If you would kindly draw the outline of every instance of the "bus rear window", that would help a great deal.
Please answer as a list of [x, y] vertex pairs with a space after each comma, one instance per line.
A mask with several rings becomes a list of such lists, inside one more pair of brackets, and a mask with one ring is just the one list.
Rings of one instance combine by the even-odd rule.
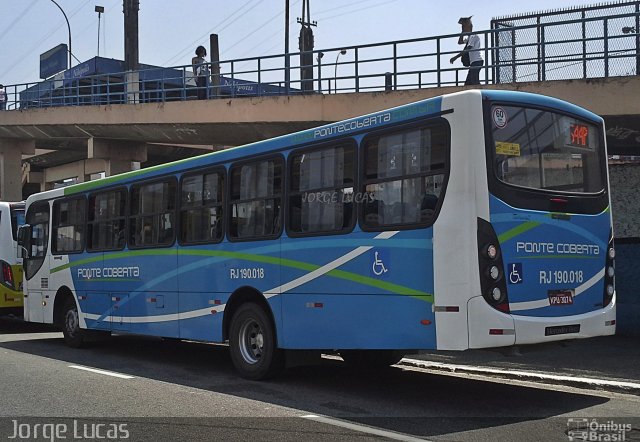
[[600, 145], [601, 135], [596, 125], [564, 115], [536, 109], [499, 105], [493, 105], [490, 113], [492, 136], [492, 143], [489, 147], [493, 152], [495, 171], [498, 179], [507, 184], [532, 189], [578, 193], [597, 193], [604, 190], [604, 148]]

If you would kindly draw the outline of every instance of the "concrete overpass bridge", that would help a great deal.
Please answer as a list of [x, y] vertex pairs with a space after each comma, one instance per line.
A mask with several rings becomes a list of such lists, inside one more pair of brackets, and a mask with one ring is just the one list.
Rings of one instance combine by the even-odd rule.
[[[26, 193], [47, 189], [70, 177], [83, 182], [98, 173], [112, 174], [260, 140], [459, 90], [466, 68], [449, 65], [449, 58], [459, 51], [457, 34], [309, 52], [312, 65], [294, 65], [285, 71], [284, 55], [211, 63], [212, 73], [210, 93], [218, 98], [200, 101], [189, 99], [196, 95], [190, 67], [156, 68], [124, 73], [100, 72], [101, 59], [90, 60], [58, 77], [37, 84], [15, 85], [9, 90], [11, 111], [0, 112], [0, 200], [18, 200]], [[485, 65], [482, 72], [483, 87], [525, 91], [553, 96], [584, 107], [606, 118], [610, 154], [640, 154], [640, 36], [640, 0], [632, 0], [603, 5], [493, 20], [490, 30], [475, 32], [481, 38]], [[336, 56], [335, 63], [322, 62], [323, 55]], [[88, 69], [95, 69], [96, 75], [75, 77]], [[240, 72], [237, 67], [254, 63], [258, 66]], [[235, 97], [248, 89], [253, 97]], [[637, 25], [618, 28], [611, 23]], [[296, 61], [301, 54], [291, 54], [290, 59]]]
[[[259, 97], [140, 104], [47, 108], [0, 113], [0, 151], [3, 159], [0, 172], [0, 199], [19, 199], [23, 196], [9, 190], [19, 188], [20, 184], [37, 184], [38, 190], [51, 187], [55, 183], [71, 177], [83, 182], [92, 174], [104, 172], [108, 175], [130, 170], [132, 161], [146, 166], [208, 152], [224, 147], [244, 144], [356, 116], [463, 89], [459, 87], [447, 87], [384, 92], [341, 94], [323, 94]], [[640, 104], [636, 101], [640, 94], [640, 76], [590, 80], [570, 80], [492, 85], [491, 88], [524, 91], [548, 95], [572, 102], [603, 116], [608, 128], [608, 143], [611, 154], [640, 154]], [[17, 166], [26, 155], [24, 170]]]

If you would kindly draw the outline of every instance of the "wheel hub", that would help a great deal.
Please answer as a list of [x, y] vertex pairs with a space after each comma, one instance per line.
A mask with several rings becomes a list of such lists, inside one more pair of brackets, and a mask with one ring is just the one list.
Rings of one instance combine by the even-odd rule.
[[78, 327], [78, 316], [76, 311], [74, 310], [69, 310], [66, 315], [65, 320], [66, 329], [69, 335], [72, 336], [74, 335]]
[[264, 347], [264, 340], [263, 331], [259, 323], [254, 320], [248, 320], [243, 325], [240, 331], [240, 342], [239, 349], [242, 356], [245, 361], [250, 364], [255, 364], [259, 362], [262, 356]]

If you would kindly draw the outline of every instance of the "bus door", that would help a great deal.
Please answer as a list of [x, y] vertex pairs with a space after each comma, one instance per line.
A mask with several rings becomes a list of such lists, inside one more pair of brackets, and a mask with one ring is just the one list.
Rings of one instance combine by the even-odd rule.
[[26, 321], [35, 322], [44, 322], [44, 308], [53, 300], [49, 298], [49, 268], [47, 259], [49, 230], [49, 202], [40, 202], [31, 205], [26, 217], [27, 223], [30, 227], [26, 247], [28, 256], [24, 261], [26, 284], [24, 284], [25, 294], [24, 316]]

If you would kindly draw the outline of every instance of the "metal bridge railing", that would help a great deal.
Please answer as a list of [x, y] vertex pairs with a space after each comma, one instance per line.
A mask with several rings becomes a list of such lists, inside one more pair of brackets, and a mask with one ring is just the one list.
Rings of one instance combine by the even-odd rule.
[[[458, 63], [452, 66], [448, 60], [463, 48], [457, 44], [459, 33], [439, 36], [318, 50], [312, 53], [311, 64], [300, 66], [300, 53], [290, 54], [290, 83], [285, 83], [285, 54], [221, 61], [211, 65], [207, 87], [197, 88], [191, 65], [74, 77], [75, 67], [46, 81], [6, 86], [8, 110], [62, 106], [99, 105], [197, 100], [199, 89], [209, 99], [248, 96], [351, 93], [453, 86], [463, 85], [468, 71]], [[640, 13], [636, 7], [634, 12], [518, 26], [501, 26], [494, 29], [475, 32], [482, 41], [482, 55], [485, 62], [481, 72], [481, 84], [488, 84], [637, 75], [640, 67]], [[588, 31], [577, 37], [564, 37], [556, 31], [568, 26], [578, 26]], [[518, 36], [535, 32], [536, 38], [523, 39]]]

